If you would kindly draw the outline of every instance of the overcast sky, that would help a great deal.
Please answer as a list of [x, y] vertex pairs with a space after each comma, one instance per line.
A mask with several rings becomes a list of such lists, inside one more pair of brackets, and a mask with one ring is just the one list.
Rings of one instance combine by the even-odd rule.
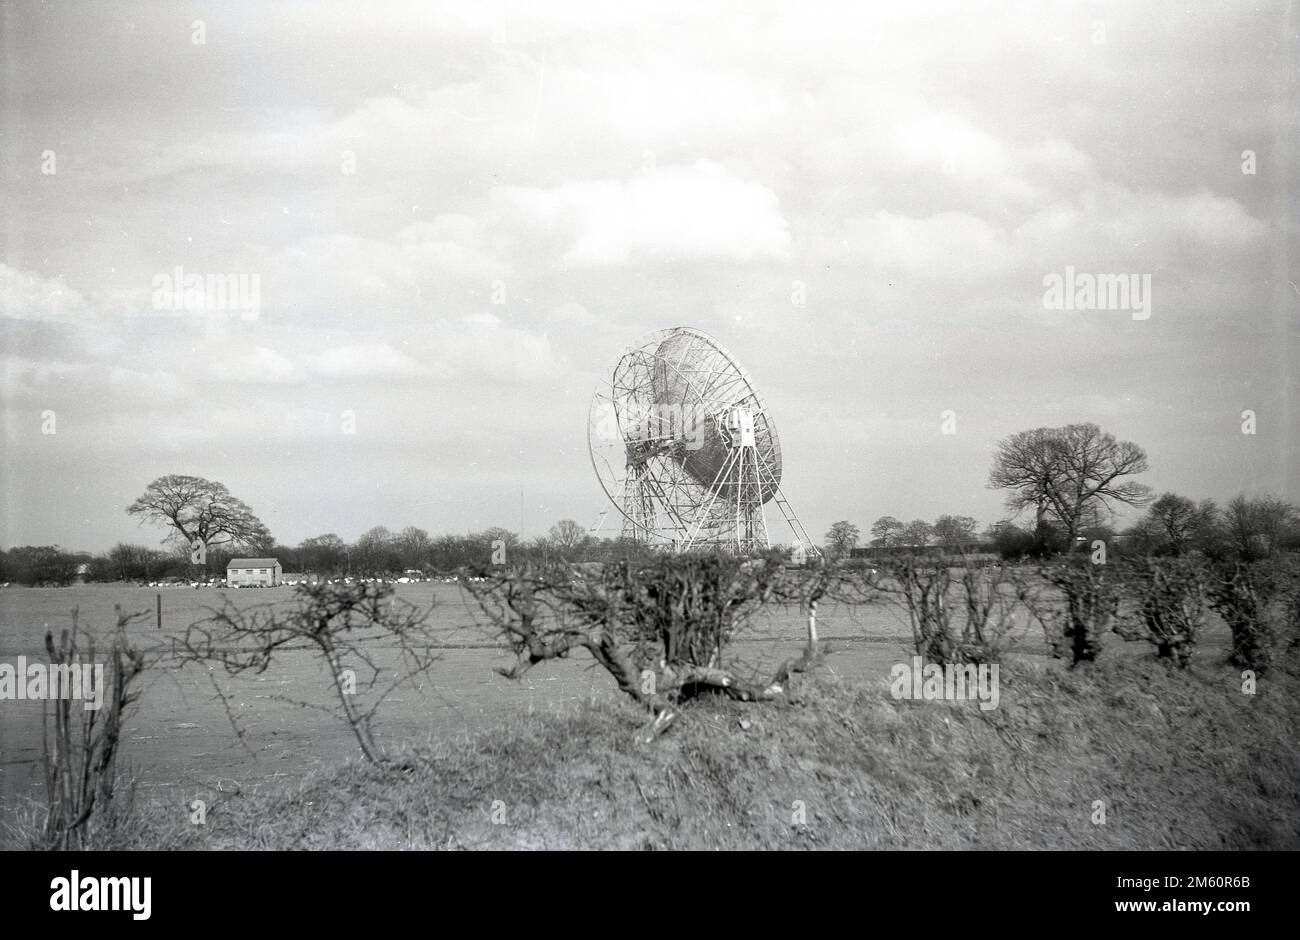
[[[158, 475], [181, 472], [219, 480], [250, 505], [284, 544], [329, 531], [350, 540], [374, 524], [456, 533], [504, 524], [534, 535], [566, 516], [588, 526], [606, 503], [586, 453], [586, 410], [600, 373], [646, 331], [685, 324], [711, 333], [746, 366], [767, 398], [785, 450], [784, 491], [815, 538], [834, 521], [965, 513], [987, 523], [1003, 517], [1002, 496], [985, 486], [995, 441], [1023, 428], [1090, 420], [1149, 451], [1148, 485], [1201, 498], [1270, 491], [1300, 501], [1297, 419], [1296, 115], [1297, 12], [1282, 3], [891, 4], [613, 3], [521, 5], [183, 3], [5, 4], [2, 10], [0, 306], [4, 440], [0, 542], [101, 550], [120, 540], [156, 544], [164, 532], [141, 528], [123, 510]], [[1075, 272], [1150, 275], [1151, 311], [1045, 309], [1044, 277]], [[171, 310], [158, 284], [181, 272], [257, 279], [257, 309]], [[1256, 434], [1242, 434], [1244, 410], [1255, 412]]]

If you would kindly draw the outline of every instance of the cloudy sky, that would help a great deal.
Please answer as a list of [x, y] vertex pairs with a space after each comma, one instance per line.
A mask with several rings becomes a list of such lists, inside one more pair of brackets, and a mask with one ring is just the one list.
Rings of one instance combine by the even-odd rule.
[[[118, 540], [157, 542], [122, 511], [155, 476], [182, 472], [224, 481], [287, 544], [330, 530], [350, 540], [374, 524], [455, 533], [503, 524], [536, 535], [562, 517], [590, 525], [605, 503], [587, 455], [585, 412], [601, 371], [644, 332], [684, 324], [711, 332], [745, 364], [767, 396], [786, 452], [785, 492], [815, 536], [835, 521], [964, 513], [987, 523], [1003, 516], [1001, 496], [985, 487], [994, 442], [1022, 428], [1089, 420], [1148, 449], [1150, 486], [1200, 497], [1271, 491], [1300, 501], [1297, 375], [1296, 10], [1283, 3], [705, 4], [463, 4], [7, 3], [0, 13], [0, 390], [4, 396], [0, 545], [49, 544], [100, 551]], [[1074, 272], [1150, 275], [1151, 311], [1046, 309], [1044, 278]], [[205, 289], [195, 310], [166, 288], [183, 276], [230, 277], [248, 292], [224, 299]], [[1256, 434], [1242, 434], [1245, 410], [1255, 412]]]

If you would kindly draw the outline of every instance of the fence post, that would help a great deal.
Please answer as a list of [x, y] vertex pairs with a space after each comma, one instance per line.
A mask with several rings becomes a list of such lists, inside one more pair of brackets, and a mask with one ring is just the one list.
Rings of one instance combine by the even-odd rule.
[[817, 628], [817, 600], [814, 599], [809, 601], [808, 629], [808, 641], [810, 651], [816, 652], [818, 643]]
[[157, 629], [162, 629], [162, 613], [161, 594], [160, 592], [156, 594], [156, 619]]

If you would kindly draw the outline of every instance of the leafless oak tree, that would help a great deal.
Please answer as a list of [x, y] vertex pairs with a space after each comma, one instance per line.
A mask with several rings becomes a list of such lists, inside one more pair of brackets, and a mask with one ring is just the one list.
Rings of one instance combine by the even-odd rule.
[[587, 538], [587, 531], [576, 522], [570, 519], [565, 519], [558, 522], [550, 528], [548, 536], [551, 544], [562, 552], [567, 552], [581, 545]]
[[1148, 470], [1146, 451], [1132, 442], [1121, 442], [1091, 422], [1055, 428], [1038, 428], [1013, 434], [998, 444], [988, 486], [1009, 491], [1008, 506], [1015, 514], [1032, 507], [1040, 529], [1050, 516], [1063, 526], [1070, 545], [1092, 510], [1110, 510], [1111, 502], [1138, 506], [1148, 499], [1149, 487], [1127, 478]]
[[1207, 542], [1217, 524], [1219, 513], [1213, 500], [1203, 500], [1198, 504], [1189, 498], [1173, 493], [1164, 493], [1152, 503], [1144, 517], [1135, 528], [1137, 533], [1154, 548], [1176, 554], [1183, 554], [1195, 544]]
[[883, 516], [876, 520], [871, 527], [872, 544], [881, 547], [890, 547], [898, 544], [899, 537], [905, 528], [904, 523], [892, 516]]
[[1272, 555], [1279, 549], [1285, 536], [1294, 524], [1297, 515], [1296, 508], [1284, 500], [1273, 496], [1251, 497], [1242, 494], [1233, 498], [1227, 505], [1224, 515], [1224, 523], [1229, 539], [1242, 558], [1250, 559]]
[[976, 531], [978, 524], [974, 518], [962, 515], [941, 515], [935, 522], [933, 528], [933, 535], [938, 544], [946, 548], [954, 548], [961, 549], [976, 541]]
[[836, 560], [849, 557], [859, 541], [860, 533], [858, 527], [847, 521], [842, 520], [832, 524], [825, 537], [829, 557]]
[[219, 544], [242, 545], [254, 550], [267, 549], [274, 542], [267, 528], [245, 503], [231, 495], [223, 484], [199, 477], [180, 475], [168, 475], [156, 479], [148, 485], [145, 492], [128, 507], [127, 512], [146, 521], [171, 527], [188, 545], [199, 539], [209, 548]]

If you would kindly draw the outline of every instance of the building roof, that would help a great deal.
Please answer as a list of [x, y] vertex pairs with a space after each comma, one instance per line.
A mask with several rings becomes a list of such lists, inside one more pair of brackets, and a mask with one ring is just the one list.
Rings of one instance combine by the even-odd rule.
[[229, 561], [227, 565], [227, 569], [234, 568], [255, 568], [272, 567], [279, 563], [276, 558], [236, 558]]

